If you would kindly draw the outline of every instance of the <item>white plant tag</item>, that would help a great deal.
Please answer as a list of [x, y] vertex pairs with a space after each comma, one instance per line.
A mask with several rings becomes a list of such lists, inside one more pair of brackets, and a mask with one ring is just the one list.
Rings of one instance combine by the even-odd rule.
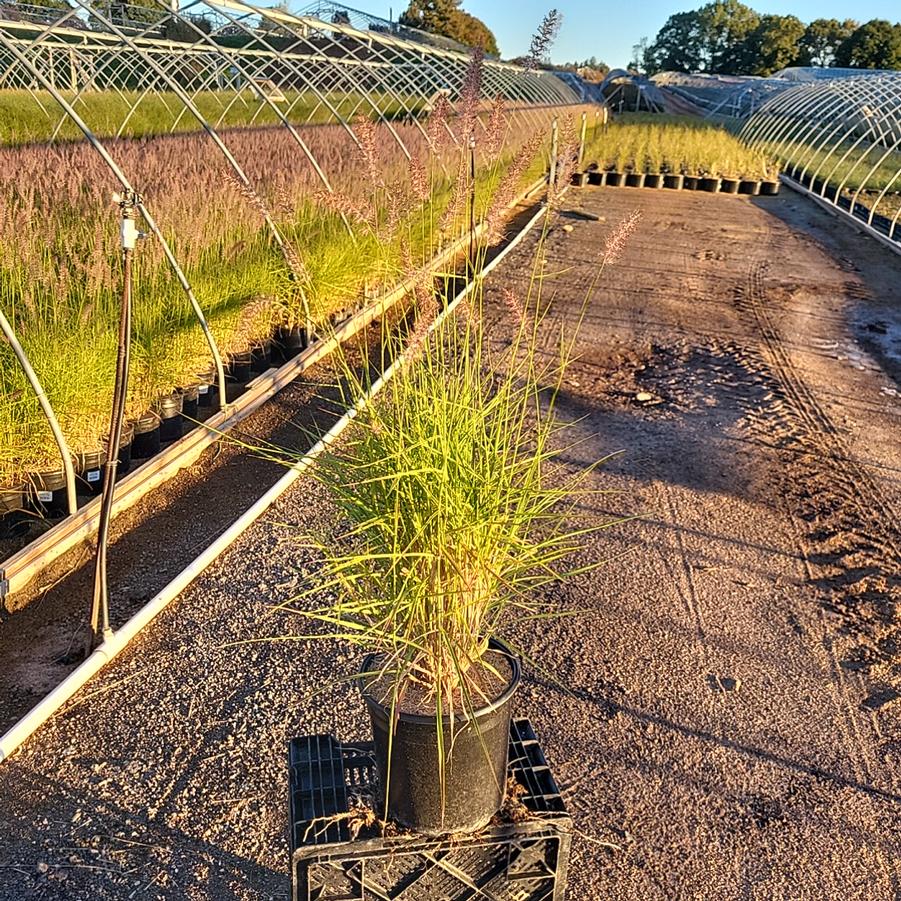
[[101, 472], [98, 468], [98, 470], [87, 471], [86, 476], [88, 483], [99, 482], [101, 477]]
[[37, 496], [39, 501], [44, 502], [48, 502], [52, 501], [53, 497], [53, 491], [38, 491]]

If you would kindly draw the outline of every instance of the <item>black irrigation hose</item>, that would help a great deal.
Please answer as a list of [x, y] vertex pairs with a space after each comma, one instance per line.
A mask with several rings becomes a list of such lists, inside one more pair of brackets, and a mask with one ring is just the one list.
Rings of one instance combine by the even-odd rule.
[[135, 205], [137, 198], [132, 194], [120, 200], [122, 245], [123, 279], [114, 392], [98, 528], [90, 629], [86, 650], [88, 654], [103, 640], [111, 634], [109, 619], [109, 598], [107, 568], [107, 551], [120, 444], [125, 414], [130, 358], [132, 303], [132, 260], [137, 233], [135, 226]]

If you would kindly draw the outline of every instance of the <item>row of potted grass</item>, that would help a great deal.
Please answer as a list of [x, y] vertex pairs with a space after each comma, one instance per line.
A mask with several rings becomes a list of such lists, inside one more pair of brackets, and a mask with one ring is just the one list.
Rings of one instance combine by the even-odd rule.
[[590, 128], [586, 145], [585, 162], [596, 161], [600, 170], [618, 173], [625, 177], [629, 175], [643, 175], [662, 180], [666, 177], [707, 178], [734, 181], [774, 181], [779, 169], [766, 153], [751, 150], [730, 133], [719, 126], [691, 117], [642, 114], [624, 114], [614, 118], [607, 126]]
[[[309, 128], [302, 135], [337, 189], [327, 192], [291, 135], [284, 128], [229, 132], [228, 145], [255, 187], [249, 191], [232, 176], [212, 141], [201, 134], [115, 142], [113, 155], [141, 190], [193, 287], [223, 355], [235, 358], [265, 344], [278, 327], [313, 332], [334, 314], [393, 283], [431, 258], [437, 246], [456, 236], [467, 220], [466, 164], [442, 123], [432, 124], [428, 133], [411, 125], [393, 125], [415, 157], [409, 161], [385, 127], [365, 120], [356, 127], [362, 148], [378, 148], [374, 168], [340, 126]], [[0, 150], [0, 300], [51, 401], [77, 463], [102, 452], [114, 372], [119, 272], [115, 210], [107, 199], [115, 186], [98, 156], [85, 143]], [[140, 246], [135, 272], [133, 367], [127, 414], [141, 429], [174, 405], [167, 399], [209, 381], [210, 352], [185, 295], [156, 242], [146, 241]], [[60, 474], [58, 453], [42, 413], [9, 347], [0, 345], [0, 490], [7, 490], [6, 507], [19, 497], [24, 482], [40, 487]], [[530, 133], [487, 113], [476, 116], [478, 180], [486, 195], [504, 193], [500, 163], [529, 148]], [[287, 254], [276, 248], [262, 218], [268, 209], [287, 241]], [[545, 136], [554, 112], [541, 112]], [[530, 148], [532, 173], [536, 172], [538, 145]], [[520, 184], [530, 174], [519, 170]]]

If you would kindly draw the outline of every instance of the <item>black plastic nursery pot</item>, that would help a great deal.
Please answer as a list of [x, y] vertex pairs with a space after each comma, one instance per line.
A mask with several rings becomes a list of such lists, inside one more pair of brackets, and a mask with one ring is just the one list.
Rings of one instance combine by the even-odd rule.
[[658, 189], [663, 187], [664, 177], [662, 174], [654, 173], [646, 173], [644, 177], [644, 187]]
[[606, 172], [599, 170], [592, 170], [588, 172], [588, 184], [594, 186], [600, 186], [604, 184]]
[[762, 181], [760, 187], [760, 194], [763, 196], [774, 196], [779, 193], [780, 183], [777, 181]]
[[698, 181], [698, 190], [713, 193], [719, 191], [720, 183], [720, 179], [717, 177], [701, 177]]
[[663, 188], [670, 189], [679, 190], [683, 188], [684, 176], [681, 174], [666, 174], [663, 178]]
[[167, 443], [177, 440], [182, 437], [184, 430], [184, 421], [182, 417], [183, 405], [183, 394], [177, 391], [160, 399], [154, 406], [160, 418], [160, 443]]
[[199, 395], [201, 386], [196, 384], [179, 390], [182, 395], [182, 417], [185, 421], [185, 428], [189, 429], [193, 426], [199, 415]]
[[198, 373], [197, 377], [198, 405], [199, 408], [208, 408], [213, 406], [218, 402], [219, 392], [219, 388], [215, 371], [209, 371], [204, 373]]
[[29, 474], [26, 493], [27, 506], [35, 512], [43, 516], [50, 517], [68, 514], [68, 503], [65, 470], [59, 470], [43, 471]]
[[78, 493], [88, 495], [96, 495], [102, 493], [103, 473], [106, 460], [106, 448], [97, 448], [92, 450], [81, 452], [75, 456], [76, 486]]
[[10, 488], [0, 489], [0, 537], [7, 537], [12, 534], [15, 526], [19, 524], [25, 514], [26, 504], [26, 494], [24, 486], [16, 486]]
[[511, 673], [508, 685], [496, 700], [476, 710], [472, 716], [457, 714], [452, 725], [446, 716], [442, 728], [445, 753], [444, 806], [439, 775], [438, 731], [435, 716], [401, 712], [397, 715], [392, 737], [390, 708], [367, 691], [367, 675], [377, 666], [372, 654], [364, 661], [360, 682], [372, 724], [376, 762], [379, 775], [379, 811], [385, 811], [387, 790], [387, 813], [389, 818], [404, 827], [425, 835], [440, 835], [457, 832], [474, 832], [485, 826], [500, 807], [504, 799], [508, 759], [508, 744], [513, 698], [522, 676], [519, 661], [501, 642], [491, 639], [489, 648], [503, 655], [509, 663]]
[[269, 342], [254, 348], [251, 352], [251, 368], [254, 373], [262, 373], [271, 368], [272, 358], [272, 344]]
[[684, 175], [682, 187], [685, 190], [697, 190], [699, 185], [699, 177], [692, 175]]
[[625, 177], [625, 185], [628, 187], [640, 188], [644, 186], [645, 180], [645, 174], [642, 172], [628, 172]]
[[746, 179], [741, 181], [739, 185], [738, 194], [745, 195], [755, 196], [759, 194], [760, 189], [760, 185], [759, 181]]
[[738, 194], [741, 180], [737, 178], [731, 178], [725, 177], [720, 180], [720, 192], [727, 194]]
[[281, 326], [275, 332], [274, 347], [276, 355], [285, 362], [298, 354], [308, 346], [308, 337], [306, 328], [298, 326], [291, 327]]
[[625, 186], [626, 181], [626, 177], [625, 173], [614, 171], [606, 171], [604, 179], [604, 184], [608, 186], [617, 187]]
[[245, 352], [237, 353], [230, 356], [226, 370], [226, 376], [228, 381], [234, 383], [244, 385], [251, 380], [252, 374], [252, 354], [249, 350]]
[[154, 412], [148, 412], [134, 422], [134, 437], [132, 445], [132, 457], [138, 459], [149, 458], [161, 450], [160, 417]]

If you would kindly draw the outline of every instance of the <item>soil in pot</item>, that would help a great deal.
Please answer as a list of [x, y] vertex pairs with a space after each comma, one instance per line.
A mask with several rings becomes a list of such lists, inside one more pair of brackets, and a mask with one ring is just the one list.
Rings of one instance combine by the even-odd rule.
[[740, 179], [737, 178], [725, 177], [720, 180], [720, 189], [721, 193], [730, 194], [735, 194], [739, 193]]
[[639, 188], [644, 186], [645, 178], [645, 174], [637, 172], [628, 172], [625, 177], [625, 186]]
[[171, 442], [182, 437], [184, 429], [184, 421], [182, 417], [183, 405], [183, 394], [177, 391], [162, 398], [154, 406], [160, 417], [160, 439], [161, 443]]
[[609, 186], [620, 187], [624, 185], [626, 180], [626, 176], [623, 172], [609, 171], [605, 173], [605, 179], [604, 183]]
[[26, 492], [26, 500], [28, 508], [45, 517], [56, 517], [68, 514], [68, 506], [65, 471], [61, 469], [33, 473], [29, 474]]
[[160, 424], [160, 417], [154, 412], [148, 412], [134, 422], [134, 437], [132, 445], [132, 457], [139, 459], [151, 457], [160, 451], [161, 447]]
[[663, 187], [669, 189], [680, 190], [683, 186], [684, 176], [681, 174], [675, 174], [671, 173], [665, 175], [663, 181]]
[[[406, 693], [391, 736], [391, 688], [365, 675], [378, 668], [372, 655], [364, 662], [361, 682], [372, 725], [381, 796], [378, 811], [381, 816], [385, 810], [386, 792], [388, 817], [404, 827], [426, 835], [476, 831], [484, 827], [503, 803], [507, 771], [508, 741], [513, 697], [520, 680], [520, 663], [500, 642], [492, 641], [488, 653], [491, 664], [504, 678], [483, 669], [484, 694], [495, 699], [469, 715], [462, 712], [455, 715], [452, 729], [449, 717], [445, 717], [442, 726], [445, 754], [453, 741], [452, 751], [445, 759], [445, 795], [443, 808], [439, 767], [438, 731], [431, 698], [414, 696], [413, 691]], [[389, 767], [389, 738], [392, 743]]]
[[658, 173], [647, 173], [644, 177], [644, 187], [658, 189], [663, 186], [664, 176]]

